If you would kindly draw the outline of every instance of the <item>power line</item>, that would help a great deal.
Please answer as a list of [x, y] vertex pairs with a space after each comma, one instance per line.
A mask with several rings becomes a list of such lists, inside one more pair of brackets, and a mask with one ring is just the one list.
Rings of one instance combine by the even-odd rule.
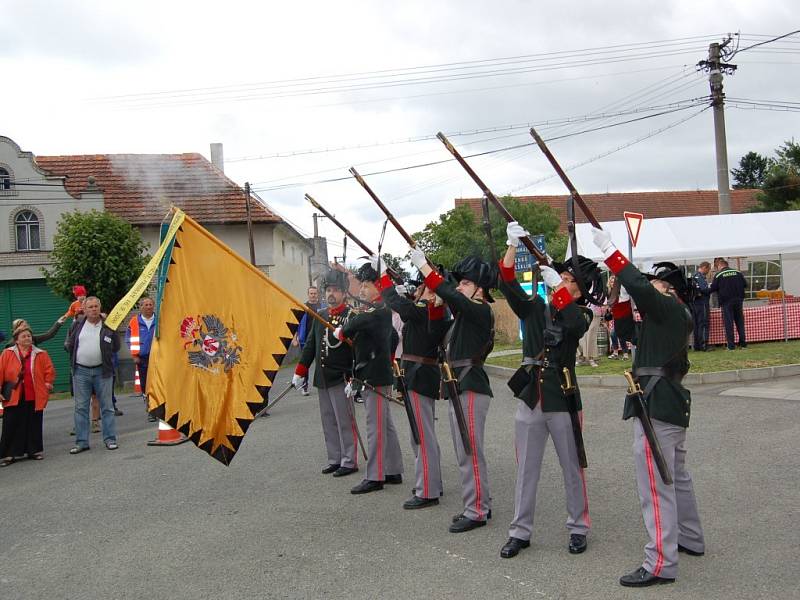
[[770, 39], [753, 44], [744, 48], [738, 49], [730, 55], [729, 59], [733, 58], [738, 53], [750, 50], [757, 47], [774, 42], [781, 39], [800, 33], [800, 30], [796, 30], [791, 32], [774, 37]]

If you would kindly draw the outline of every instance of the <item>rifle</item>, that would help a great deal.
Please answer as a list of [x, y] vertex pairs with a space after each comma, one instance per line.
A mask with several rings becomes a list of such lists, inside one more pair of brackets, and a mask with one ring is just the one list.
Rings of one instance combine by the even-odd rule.
[[[371, 188], [353, 166], [349, 171], [370, 196], [387, 218], [404, 239], [409, 246], [416, 247], [417, 243], [405, 230], [394, 216], [382, 202]], [[438, 271], [437, 267], [428, 259], [428, 264], [434, 271]]]
[[568, 368], [564, 367], [563, 370], [564, 382], [561, 387], [568, 400], [568, 408], [580, 466], [585, 469], [588, 466], [581, 426], [577, 408], [576, 393], [576, 387], [572, 379], [571, 374]]
[[[511, 214], [491, 191], [449, 141], [443, 133], [439, 132], [437, 137], [454, 157], [483, 192], [485, 196], [495, 207], [504, 219], [508, 222], [516, 221]], [[546, 255], [540, 251], [529, 237], [525, 236], [520, 240], [536, 259], [537, 263], [541, 265], [549, 265], [550, 261]]]
[[[373, 252], [328, 211], [321, 206], [313, 197], [306, 193], [305, 198], [318, 210], [339, 228], [348, 237], [370, 256], [375, 256]], [[402, 283], [402, 278], [392, 269], [387, 264], [385, 267], [386, 272], [395, 282]]]
[[449, 398], [453, 407], [460, 436], [463, 444], [464, 450], [467, 455], [472, 455], [472, 450], [468, 430], [462, 407], [460, 401], [460, 396], [458, 388], [458, 382], [454, 375], [448, 362], [444, 359], [441, 366], [443, 377], [443, 381], [447, 388]]
[[577, 240], [575, 228], [575, 203], [577, 203], [587, 220], [596, 228], [603, 229], [549, 149], [534, 128], [530, 128], [530, 133], [545, 156], [570, 192], [570, 198], [567, 203], [567, 227], [570, 240], [571, 260], [577, 284], [583, 296], [595, 305], [602, 306], [605, 300], [605, 289], [594, 290], [592, 294], [588, 293], [585, 280], [581, 271], [577, 256]]
[[397, 360], [393, 360], [393, 369], [397, 384], [397, 388], [401, 395], [409, 423], [410, 429], [414, 443], [418, 446], [420, 445], [420, 435], [418, 426], [405, 379], [404, 372], [400, 367]]
[[634, 379], [631, 371], [625, 371], [624, 375], [628, 383], [628, 397], [634, 397], [637, 403], [638, 409], [638, 417], [642, 426], [643, 431], [653, 455], [659, 473], [662, 480], [665, 485], [673, 485], [673, 480], [668, 465], [665, 459], [650, 418], [648, 410], [648, 406], [642, 388]]

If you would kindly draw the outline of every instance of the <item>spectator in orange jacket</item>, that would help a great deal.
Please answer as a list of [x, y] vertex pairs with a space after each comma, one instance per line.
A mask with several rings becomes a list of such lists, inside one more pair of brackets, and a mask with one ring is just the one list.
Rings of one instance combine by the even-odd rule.
[[47, 352], [33, 345], [33, 335], [29, 326], [25, 325], [14, 330], [13, 337], [15, 345], [4, 350], [0, 356], [0, 381], [2, 388], [0, 395], [4, 410], [4, 415], [0, 440], [0, 468], [11, 464], [19, 457], [26, 455], [33, 460], [40, 460], [44, 457], [42, 432], [43, 416], [55, 378], [55, 371], [52, 361]]

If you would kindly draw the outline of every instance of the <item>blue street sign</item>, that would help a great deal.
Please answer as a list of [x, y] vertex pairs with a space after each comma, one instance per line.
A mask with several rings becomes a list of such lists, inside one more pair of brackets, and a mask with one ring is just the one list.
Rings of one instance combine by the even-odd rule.
[[[522, 242], [518, 243], [515, 259], [515, 272], [522, 272], [530, 270], [532, 266], [532, 255]], [[545, 253], [545, 241], [543, 235], [536, 235], [530, 237], [536, 247], [540, 252]]]

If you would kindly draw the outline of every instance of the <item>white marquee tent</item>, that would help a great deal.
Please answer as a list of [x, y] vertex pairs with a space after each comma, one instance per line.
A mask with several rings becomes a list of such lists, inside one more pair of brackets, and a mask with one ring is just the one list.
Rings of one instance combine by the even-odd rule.
[[[786, 212], [755, 213], [647, 219], [646, 215], [642, 224], [637, 245], [633, 251], [634, 262], [641, 264], [668, 260], [680, 264], [686, 262], [691, 264], [716, 257], [740, 257], [779, 256], [783, 259], [800, 258], [800, 211], [784, 211]], [[603, 258], [592, 242], [591, 225], [582, 223], [576, 225], [578, 253], [601, 263]], [[601, 222], [603, 229], [610, 231], [615, 244], [624, 254], [628, 254], [628, 234], [624, 221]]]

